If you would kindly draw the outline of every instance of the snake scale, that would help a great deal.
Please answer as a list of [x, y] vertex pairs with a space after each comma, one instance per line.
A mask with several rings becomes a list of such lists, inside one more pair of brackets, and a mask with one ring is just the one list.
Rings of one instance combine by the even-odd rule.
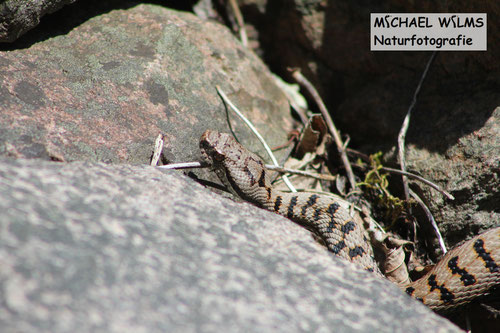
[[[313, 230], [323, 239], [329, 250], [338, 256], [359, 265], [369, 271], [382, 276], [374, 257], [373, 250], [364, 227], [352, 217], [347, 210], [339, 205], [334, 199], [328, 196], [308, 193], [291, 193], [279, 191], [272, 188], [268, 174], [261, 158], [247, 150], [228, 134], [206, 130], [200, 140], [201, 153], [205, 164], [210, 166], [226, 187], [243, 199], [269, 211], [275, 212]], [[500, 226], [475, 237], [449, 252], [425, 276], [405, 287], [406, 292], [434, 310], [440, 312], [449, 311], [490, 293], [500, 285]]]

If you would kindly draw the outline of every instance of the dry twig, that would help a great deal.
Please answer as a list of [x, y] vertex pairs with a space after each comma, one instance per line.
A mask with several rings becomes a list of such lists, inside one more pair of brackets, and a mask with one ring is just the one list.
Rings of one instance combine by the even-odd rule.
[[335, 126], [331, 117], [326, 107], [314, 86], [304, 77], [298, 69], [292, 70], [292, 75], [297, 82], [306, 88], [313, 98], [317, 104], [326, 122], [329, 129], [333, 136], [347, 174], [352, 190], [356, 189], [356, 183], [352, 169], [346, 153], [345, 147], [343, 143], [339, 133]]
[[153, 156], [150, 165], [153, 166], [157, 166], [163, 147], [164, 142], [163, 139], [163, 135], [160, 133], [157, 138], [155, 142], [155, 147], [153, 152]]
[[[398, 154], [401, 171], [406, 172], [405, 149], [405, 139], [407, 131], [409, 127], [411, 113], [417, 101], [417, 98], [424, 80], [433, 61], [437, 53], [438, 52], [434, 51], [431, 56], [428, 62], [415, 91], [413, 97], [413, 99], [409, 107], [398, 136]], [[409, 200], [410, 195], [409, 192], [409, 187], [407, 177], [403, 174], [402, 178], [405, 196], [405, 200]]]
[[182, 162], [180, 163], [173, 163], [165, 165], [157, 166], [157, 168], [166, 169], [179, 169], [198, 168], [202, 168], [207, 167], [198, 162]]
[[240, 39], [243, 46], [246, 48], [248, 47], [248, 40], [246, 32], [244, 25], [244, 22], [243, 17], [237, 3], [236, 4], [236, 0], [229, 0], [229, 2], [234, 13], [238, 26], [240, 35]]
[[[281, 173], [297, 174], [302, 176], [309, 177], [322, 180], [330, 181], [334, 181], [336, 178], [336, 176], [324, 174], [313, 173], [301, 170], [286, 168], [273, 165], [266, 164], [265, 166], [267, 169]], [[173, 163], [165, 165], [157, 166], [157, 168], [166, 169], [168, 170], [173, 169], [202, 168], [207, 167], [199, 162], [183, 162], [181, 163]]]
[[332, 175], [325, 174], [321, 174], [313, 173], [301, 170], [292, 169], [266, 164], [265, 166], [267, 169], [282, 173], [296, 174], [299, 175], [327, 181], [332, 181], [336, 180], [337, 177]]
[[406, 200], [409, 200], [410, 195], [418, 202], [426, 214], [437, 236], [441, 247], [444, 253], [447, 251], [438, 227], [429, 209], [420, 198], [409, 188], [407, 176], [403, 172], [406, 172], [405, 147], [405, 139], [407, 131], [409, 127], [411, 113], [416, 103], [419, 92], [431, 65], [438, 52], [434, 51], [428, 61], [417, 86], [414, 93], [412, 101], [409, 107], [401, 128], [398, 137], [398, 156], [402, 174], [403, 186]]
[[387, 167], [381, 167], [380, 170], [383, 171], [400, 174], [414, 179], [422, 182], [433, 188], [448, 198], [448, 199], [453, 200], [455, 199], [453, 195], [443, 189], [436, 184], [418, 175], [409, 172], [391, 168]]
[[421, 198], [414, 192], [410, 189], [409, 188], [409, 193], [417, 202], [419, 204], [426, 214], [426, 215], [431, 223], [432, 226], [438, 239], [441, 248], [444, 254], [445, 252], [446, 254], [447, 250], [445, 244], [436, 222], [430, 210], [425, 204]]
[[[420, 181], [429, 186], [433, 188], [442, 194], [446, 197], [451, 200], [455, 200], [454, 196], [440, 187], [440, 186], [428, 180], [423, 177], [416, 174], [410, 172], [392, 168], [380, 166], [380, 171], [384, 171], [397, 174], [404, 175], [410, 178]], [[367, 163], [370, 163], [370, 156], [353, 149], [349, 148], [346, 150], [351, 154], [358, 156]], [[355, 164], [353, 165], [363, 169], [366, 167], [359, 165]]]
[[308, 121], [308, 118], [306, 114], [307, 108], [307, 103], [304, 97], [300, 93], [300, 86], [297, 84], [290, 84], [282, 80], [278, 75], [272, 74], [274, 81], [281, 90], [285, 95], [290, 105], [300, 118], [302, 125], [306, 125]]

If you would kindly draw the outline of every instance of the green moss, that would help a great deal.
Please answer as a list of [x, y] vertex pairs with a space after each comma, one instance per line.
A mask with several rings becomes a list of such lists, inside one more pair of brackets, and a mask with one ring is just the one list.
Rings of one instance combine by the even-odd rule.
[[[357, 184], [368, 196], [376, 198], [376, 204], [384, 213], [384, 218], [388, 221], [390, 221], [389, 229], [398, 218], [402, 216], [409, 204], [413, 202], [407, 202], [391, 194], [389, 187], [388, 173], [382, 171], [383, 166], [381, 160], [382, 152], [378, 152], [370, 156], [370, 170], [366, 173], [364, 181]], [[358, 163], [362, 163], [359, 160]]]

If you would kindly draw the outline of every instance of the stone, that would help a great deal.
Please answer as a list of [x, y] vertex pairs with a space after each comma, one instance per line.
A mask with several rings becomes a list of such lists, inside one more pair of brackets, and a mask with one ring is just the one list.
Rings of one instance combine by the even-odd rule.
[[[287, 133], [291, 128], [290, 110], [285, 96], [275, 84], [266, 66], [251, 52], [243, 48], [228, 29], [216, 23], [203, 21], [189, 13], [169, 10], [160, 6], [141, 4], [125, 9], [118, 9], [89, 19], [66, 34], [47, 39], [24, 48], [0, 52], [0, 155], [63, 161], [81, 160], [112, 163], [147, 164], [151, 156], [155, 138], [160, 132], [165, 136], [164, 157], [171, 162], [195, 161], [199, 159], [198, 144], [199, 137], [207, 128], [230, 133], [231, 127], [244, 145], [265, 156], [264, 151], [248, 128], [222, 101], [216, 90], [218, 85], [231, 100], [255, 125], [271, 146], [276, 146], [287, 142]], [[276, 156], [283, 157], [283, 151]]]
[[308, 231], [286, 219], [246, 203], [238, 203], [218, 195], [176, 171], [161, 172], [149, 166], [109, 165], [86, 162], [61, 163], [32, 160], [0, 158], [0, 259], [0, 288], [3, 300], [0, 305], [0, 320], [3, 332], [111, 332], [262, 331], [373, 332], [459, 332], [458, 328], [409, 297], [389, 282], [339, 259], [315, 242]]

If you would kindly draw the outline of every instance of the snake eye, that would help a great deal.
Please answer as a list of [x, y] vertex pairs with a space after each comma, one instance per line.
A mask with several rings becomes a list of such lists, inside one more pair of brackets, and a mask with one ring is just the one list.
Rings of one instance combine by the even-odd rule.
[[214, 151], [213, 157], [215, 161], [220, 162], [224, 160], [224, 155], [219, 153], [220, 152]]

